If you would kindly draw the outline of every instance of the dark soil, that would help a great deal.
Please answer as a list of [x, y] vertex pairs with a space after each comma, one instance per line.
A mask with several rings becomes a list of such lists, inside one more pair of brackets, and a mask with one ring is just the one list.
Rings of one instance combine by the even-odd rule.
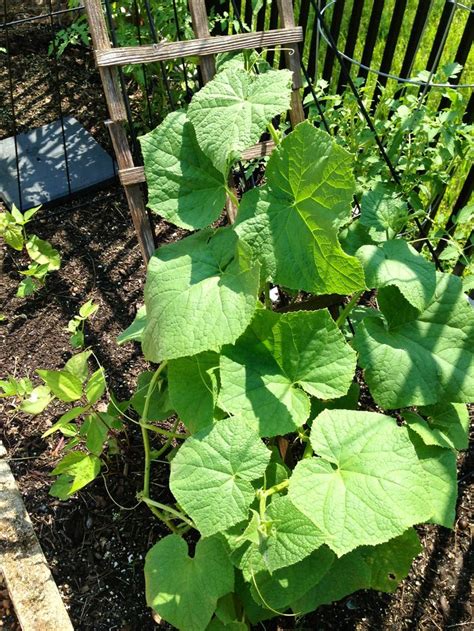
[[[61, 442], [55, 435], [43, 440], [40, 435], [58, 418], [60, 407], [35, 417], [23, 416], [5, 402], [2, 417], [2, 437], [33, 524], [76, 629], [100, 631], [156, 629], [144, 599], [143, 558], [150, 546], [167, 533], [142, 505], [137, 507], [136, 494], [141, 488], [142, 454], [139, 437], [132, 426], [121, 441], [122, 455], [111, 460], [105, 474], [68, 503], [49, 497], [50, 471], [61, 456]], [[91, 298], [101, 307], [86, 329], [87, 339], [107, 373], [111, 390], [121, 399], [128, 398], [145, 363], [134, 345], [116, 346], [115, 338], [131, 321], [142, 298], [145, 271], [131, 224], [124, 196], [119, 186], [39, 213], [30, 230], [52, 243], [62, 254], [62, 269], [49, 276], [45, 289], [25, 300], [14, 297], [20, 277], [16, 268], [22, 265], [21, 255], [1, 246], [2, 281], [0, 311], [7, 318], [0, 326], [0, 378], [7, 374], [34, 377], [35, 368], [60, 368], [71, 354], [67, 324], [84, 301]], [[323, 606], [315, 615], [297, 623], [282, 618], [280, 628], [331, 630], [435, 630], [471, 628], [470, 578], [472, 495], [472, 459], [462, 454], [459, 463], [459, 501], [455, 530], [429, 526], [419, 528], [424, 551], [416, 560], [410, 574], [393, 595], [362, 591], [331, 606]], [[105, 146], [109, 145], [101, 123], [105, 116], [97, 78], [89, 56], [70, 56], [69, 80], [79, 88], [70, 102], [71, 110]], [[15, 43], [25, 56], [31, 52], [32, 74], [28, 75], [29, 61], [19, 63], [18, 85], [27, 97], [35, 93], [33, 83], [39, 72], [47, 76], [48, 60], [30, 35]], [[48, 95], [43, 88], [29, 112], [25, 109], [22, 125], [37, 126], [49, 121], [43, 115], [48, 103], [42, 99]], [[165, 493], [166, 464], [155, 468], [152, 489], [157, 500]], [[176, 239], [176, 229], [163, 223], [156, 226], [157, 244]], [[0, 87], [0, 104], [6, 90], [4, 82]], [[272, 630], [273, 622], [260, 626]]]

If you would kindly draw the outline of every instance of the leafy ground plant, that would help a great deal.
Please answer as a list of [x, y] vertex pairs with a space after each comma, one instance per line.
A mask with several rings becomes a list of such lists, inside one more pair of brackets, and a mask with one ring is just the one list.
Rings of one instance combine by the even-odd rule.
[[80, 348], [84, 346], [85, 340], [84, 329], [86, 321], [94, 315], [99, 308], [100, 305], [94, 304], [92, 300], [89, 300], [81, 306], [77, 315], [68, 322], [68, 331], [72, 334], [69, 341], [74, 348]]
[[[146, 554], [145, 571], [147, 603], [165, 620], [183, 631], [242, 630], [277, 615], [299, 616], [363, 588], [391, 592], [408, 572], [421, 547], [414, 526], [426, 521], [452, 527], [456, 500], [456, 451], [467, 447], [468, 402], [474, 399], [474, 317], [459, 278], [441, 273], [399, 235], [411, 220], [405, 202], [384, 186], [361, 205], [361, 216], [353, 220], [352, 205], [355, 188], [350, 154], [309, 122], [302, 123], [282, 139], [270, 122], [290, 106], [291, 76], [287, 71], [248, 72], [238, 58], [221, 65], [219, 73], [193, 99], [187, 110], [173, 114], [141, 140], [152, 210], [176, 225], [195, 231], [178, 242], [158, 247], [148, 266], [144, 306], [119, 342], [140, 341], [145, 357], [156, 366], [141, 375], [133, 399], [119, 404], [111, 397], [104, 414], [139, 424], [144, 444], [144, 477], [139, 498], [171, 531]], [[68, 360], [81, 365], [81, 378], [67, 364], [64, 371], [38, 371], [52, 395], [74, 403], [74, 409], [48, 431], [63, 431], [75, 417], [68, 451], [53, 473], [59, 477], [51, 492], [65, 498], [96, 476], [107, 457], [107, 441], [116, 429], [95, 411], [106, 391], [100, 367], [97, 392], [83, 363], [91, 360], [86, 351]], [[267, 130], [278, 141], [260, 186], [244, 193], [239, 202], [227, 183], [236, 160]], [[150, 495], [153, 466], [169, 467], [170, 503], [159, 501]], [[226, 195], [233, 195], [239, 207], [235, 224], [216, 228], [211, 225], [220, 217]], [[107, 425], [96, 444], [89, 436], [96, 414]], [[151, 436], [165, 439], [155, 446]]]
[[49, 242], [41, 239], [35, 235], [27, 233], [25, 226], [41, 207], [32, 208], [22, 213], [13, 205], [11, 212], [7, 211], [0, 212], [0, 235], [7, 245], [20, 252], [25, 250], [31, 262], [26, 269], [19, 271], [25, 277], [20, 283], [17, 290], [17, 297], [25, 297], [32, 294], [44, 285], [45, 279], [49, 272], [56, 271], [60, 268], [61, 260], [59, 253]]

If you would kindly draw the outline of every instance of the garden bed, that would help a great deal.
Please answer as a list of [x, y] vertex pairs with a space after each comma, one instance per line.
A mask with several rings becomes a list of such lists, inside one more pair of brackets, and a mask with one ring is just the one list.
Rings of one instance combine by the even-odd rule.
[[[109, 461], [109, 470], [75, 498], [65, 503], [47, 495], [51, 480], [49, 473], [60, 458], [62, 444], [56, 435], [44, 440], [40, 436], [52, 423], [51, 412], [31, 418], [16, 412], [6, 403], [2, 416], [4, 440], [14, 472], [39, 539], [75, 627], [97, 631], [152, 629], [156, 627], [144, 598], [143, 563], [146, 550], [167, 533], [142, 504], [136, 507], [136, 494], [141, 487], [143, 453], [136, 427], [129, 427], [121, 442], [122, 455]], [[133, 345], [116, 346], [116, 336], [132, 321], [137, 303], [141, 298], [145, 273], [123, 195], [118, 187], [38, 214], [31, 229], [59, 250], [63, 261], [61, 269], [48, 277], [46, 288], [26, 300], [14, 297], [19, 278], [16, 268], [22, 263], [17, 253], [2, 247], [2, 290], [0, 310], [7, 318], [1, 324], [0, 364], [17, 376], [33, 375], [36, 367], [61, 368], [71, 353], [67, 324], [86, 300], [91, 299], [101, 307], [86, 329], [86, 338], [107, 372], [110, 388], [121, 399], [127, 398], [134, 388], [137, 375], [146, 367], [141, 355]], [[408, 577], [392, 596], [362, 591], [331, 606], [324, 606], [305, 620], [280, 619], [280, 628], [335, 630], [346, 629], [370, 630], [392, 629], [421, 630], [463, 628], [471, 619], [469, 592], [470, 529], [467, 517], [473, 513], [471, 478], [472, 466], [467, 455], [459, 456], [460, 491], [455, 531], [427, 525], [419, 529], [424, 549]], [[92, 113], [99, 137], [103, 132], [98, 122], [103, 119], [100, 98], [90, 104], [91, 91], [86, 105], [85, 94], [77, 105]], [[157, 243], [176, 240], [181, 231], [162, 222], [157, 228]], [[154, 498], [161, 499], [166, 471], [158, 466], [153, 469], [152, 490]], [[47, 70], [49, 59], [33, 50], [35, 62]], [[85, 66], [91, 85], [98, 85], [88, 61]], [[22, 78], [22, 90], [34, 89]], [[27, 122], [32, 126], [45, 122], [34, 118]], [[274, 623], [265, 623], [264, 628], [274, 628]], [[62, 408], [58, 404], [55, 411], [59, 417]]]

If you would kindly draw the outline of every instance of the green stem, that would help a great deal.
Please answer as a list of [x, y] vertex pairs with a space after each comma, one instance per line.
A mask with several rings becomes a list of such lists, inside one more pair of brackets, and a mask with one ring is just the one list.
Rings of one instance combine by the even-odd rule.
[[168, 431], [154, 425], [149, 424], [141, 422], [140, 425], [146, 429], [167, 437], [167, 438], [172, 439], [174, 438], [184, 440], [188, 437], [188, 434], [181, 433], [177, 433], [173, 431]]
[[267, 123], [267, 128], [270, 134], [270, 135], [276, 146], [280, 145], [281, 139], [279, 134], [271, 122]]
[[[170, 445], [174, 436], [175, 435], [170, 435], [161, 448], [154, 454], [154, 458], [152, 459], [156, 460], [167, 450]], [[174, 433], [179, 423], [179, 419], [177, 419], [174, 424], [172, 430], [173, 431], [169, 433], [171, 434], [175, 434]]]
[[307, 442], [303, 454], [302, 458], [305, 459], [310, 458], [313, 456], [314, 452], [312, 446], [310, 442]]
[[287, 479], [277, 484], [264, 491], [263, 494], [266, 498], [276, 493], [278, 493], [286, 489], [289, 485], [289, 480]]
[[257, 492], [257, 496], [259, 500], [259, 512], [260, 518], [262, 521], [265, 519], [266, 505], [266, 498], [265, 491], [262, 489]]
[[149, 385], [145, 399], [143, 413], [139, 421], [141, 428], [144, 451], [144, 456], [145, 460], [144, 467], [143, 497], [149, 498], [151, 462], [151, 451], [147, 423], [149, 410], [151, 401], [151, 397], [155, 388], [158, 379], [161, 373], [166, 366], [166, 362], [162, 362], [153, 375]]
[[303, 428], [304, 427], [300, 427], [297, 431], [298, 431], [298, 436], [299, 440], [306, 443], [310, 440], [308, 435]]
[[289, 485], [289, 480], [287, 479], [278, 484], [273, 486], [268, 489], [258, 489], [257, 496], [259, 500], [259, 513], [261, 520], [265, 520], [266, 504], [267, 498], [274, 494], [282, 491], [286, 489]]
[[341, 328], [346, 318], [353, 308], [357, 303], [364, 291], [365, 290], [360, 291], [355, 293], [352, 297], [350, 301], [348, 302], [340, 313], [336, 321], [336, 325]]
[[[176, 534], [180, 534], [178, 528], [160, 511], [155, 507], [146, 502], [145, 502], [153, 515], [154, 515], [168, 527], [170, 531]], [[145, 501], [144, 498], [141, 500]]]
[[148, 506], [153, 507], [169, 513], [175, 517], [180, 519], [192, 528], [197, 529], [193, 522], [189, 519], [181, 512], [172, 508], [167, 505], [161, 503], [151, 499], [147, 497], [143, 497], [142, 499]]

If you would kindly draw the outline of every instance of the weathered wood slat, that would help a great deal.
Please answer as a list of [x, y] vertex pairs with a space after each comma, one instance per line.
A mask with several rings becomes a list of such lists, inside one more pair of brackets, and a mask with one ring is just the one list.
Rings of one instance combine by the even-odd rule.
[[[147, 213], [140, 184], [134, 180], [127, 183], [124, 187], [132, 219], [144, 260], [147, 262], [152, 254], [155, 248], [150, 220]], [[135, 166], [124, 127], [122, 123], [113, 121], [105, 121], [109, 131], [120, 171], [125, 171], [129, 172], [135, 169]]]
[[[97, 65], [101, 68], [132, 64], [152, 63], [162, 61], [172, 60], [176, 58], [190, 56], [199, 56], [204, 60], [209, 61], [208, 55], [244, 49], [264, 48], [301, 42], [303, 38], [303, 32], [301, 27], [293, 27], [264, 32], [248, 33], [226, 36], [218, 36], [178, 42], [164, 42], [157, 44], [132, 47], [125, 47], [95, 51]], [[206, 82], [211, 78], [207, 77]]]
[[266, 156], [271, 154], [271, 152], [275, 149], [276, 145], [273, 141], [264, 141], [254, 145], [243, 152], [241, 156], [243, 160], [248, 160]]
[[119, 175], [120, 181], [123, 186], [128, 186], [134, 184], [138, 184], [146, 182], [144, 167], [138, 166], [119, 170]]
[[[108, 123], [109, 130], [117, 159], [119, 170], [129, 169], [135, 166], [123, 123], [127, 118], [124, 96], [121, 90], [117, 68], [113, 67], [99, 68], [99, 69], [108, 108], [111, 119]], [[147, 263], [155, 248], [152, 228], [144, 202], [143, 193], [139, 184], [125, 185], [125, 192], [143, 259]], [[92, 42], [95, 50], [105, 52], [112, 49], [101, 0], [85, 0], [85, 7], [91, 34]]]
[[[286, 50], [285, 55], [287, 66], [293, 73], [293, 90], [291, 100], [290, 118], [293, 128], [299, 123], [301, 123], [305, 118], [300, 92], [302, 87], [300, 53], [296, 42], [303, 41], [301, 40], [292, 40]], [[293, 4], [287, 0], [278, 0], [278, 6], [281, 23], [287, 30], [293, 30], [295, 27], [293, 8]]]
[[[112, 120], [120, 120], [125, 121], [127, 117], [125, 105], [116, 68], [99, 68], [99, 70], [106, 98], [109, 114]], [[93, 46], [96, 51], [100, 50], [105, 51], [111, 49], [111, 46], [103, 11], [101, 0], [85, 0], [85, 8], [89, 24]]]
[[[189, 7], [191, 14], [192, 24], [194, 33], [198, 39], [209, 39], [210, 35], [207, 12], [206, 6], [204, 0], [189, 0]], [[200, 66], [203, 82], [206, 83], [211, 80], [215, 73], [215, 61], [212, 54], [201, 52], [200, 55]]]

